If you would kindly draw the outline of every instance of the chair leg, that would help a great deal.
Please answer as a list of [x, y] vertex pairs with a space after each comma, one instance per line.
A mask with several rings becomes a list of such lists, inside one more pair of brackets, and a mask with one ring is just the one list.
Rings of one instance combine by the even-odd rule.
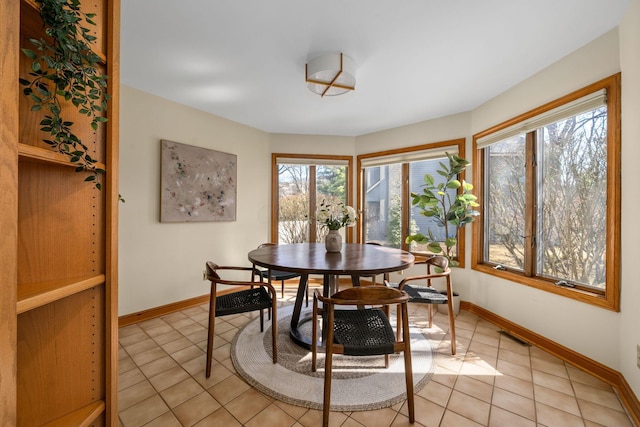
[[[333, 342], [333, 327], [330, 327], [327, 336], [327, 340], [325, 346], [325, 361], [324, 384], [323, 407], [323, 427], [328, 427], [329, 423], [330, 405], [332, 370]], [[331, 321], [331, 326], [333, 323], [333, 313], [330, 313]]]
[[[261, 309], [260, 312], [260, 332], [263, 332], [264, 328], [264, 310]], [[271, 314], [271, 311], [269, 311], [269, 314]]]
[[[206, 378], [209, 378], [211, 373], [212, 355], [213, 344], [215, 333], [215, 299], [211, 295], [210, 300], [209, 316], [208, 329], [207, 354], [206, 359]], [[212, 292], [216, 292], [213, 289]]]
[[[268, 272], [267, 282], [271, 285], [272, 284], [271, 277], [271, 270], [267, 270]], [[272, 319], [271, 315], [271, 311], [269, 309], [268, 312], [268, 320], [270, 320]]]
[[[391, 318], [390, 317], [389, 312], [389, 305], [385, 305], [382, 309], [387, 319]], [[390, 362], [390, 357], [389, 353], [384, 355], [385, 359], [385, 369], [389, 368]], [[396, 339], [397, 341], [397, 336]]]
[[455, 323], [455, 316], [453, 310], [453, 298], [449, 298], [448, 305], [448, 313], [450, 330], [451, 342], [451, 351], [452, 355], [456, 355], [456, 346]]
[[405, 376], [407, 395], [407, 404], [410, 424], [415, 422], [414, 397], [414, 393], [412, 373], [412, 367], [410, 343], [410, 332], [408, 323], [407, 304], [402, 304], [402, 312], [404, 313], [403, 320], [403, 342], [405, 343], [404, 354]]
[[312, 338], [311, 336], [312, 342], [311, 344], [312, 348], [312, 372], [316, 372], [317, 368], [316, 366], [317, 356], [317, 344], [318, 326], [318, 322], [317, 315], [318, 317], [317, 308], [317, 300], [314, 293], [313, 305], [312, 308], [313, 312], [312, 313]]
[[284, 289], [285, 283], [284, 285], [284, 280], [282, 280], [281, 283], [281, 298], [284, 299]]
[[277, 363], [277, 299], [274, 293], [272, 300], [272, 306], [270, 311], [272, 320], [272, 344], [273, 364]]
[[401, 330], [402, 324], [402, 311], [400, 307], [397, 307], [396, 310], [397, 325], [396, 326], [396, 340], [399, 341], [401, 337], [401, 333], [402, 329]]

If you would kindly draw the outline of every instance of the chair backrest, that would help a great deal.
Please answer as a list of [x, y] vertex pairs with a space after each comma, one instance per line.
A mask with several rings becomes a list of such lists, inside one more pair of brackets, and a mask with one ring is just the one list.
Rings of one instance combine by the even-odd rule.
[[436, 273], [446, 275], [450, 274], [451, 271], [449, 267], [449, 260], [445, 257], [441, 255], [435, 255], [425, 260], [424, 263], [427, 264], [429, 273], [431, 266], [438, 267], [441, 271]]
[[206, 261], [206, 279], [211, 281], [220, 280], [220, 276], [216, 273], [216, 269], [218, 269], [218, 265], [212, 262], [208, 261], [207, 263]]
[[324, 303], [336, 305], [386, 305], [401, 304], [407, 302], [409, 297], [406, 293], [393, 288], [382, 286], [363, 286], [361, 287], [354, 287], [345, 289], [336, 293], [330, 297], [324, 297], [317, 293], [317, 298]]
[[[445, 257], [440, 255], [436, 255], [426, 259], [415, 263], [414, 265], [427, 265], [427, 270], [426, 274], [422, 274], [409, 276], [401, 280], [398, 286], [401, 290], [406, 283], [419, 280], [426, 280], [429, 287], [431, 287], [431, 280], [444, 277], [447, 282], [447, 287], [451, 288], [451, 275], [450, 277], [451, 270], [449, 267], [449, 260]], [[436, 271], [432, 271], [433, 266], [438, 269]], [[385, 282], [389, 285], [388, 281]]]
[[[267, 242], [269, 243], [263, 243], [258, 246], [257, 249], [260, 249], [265, 247], [276, 246], [277, 244], [278, 243], [273, 243]], [[257, 268], [256, 267], [255, 263], [252, 263], [252, 267], [255, 268]]]
[[[210, 261], [207, 261], [205, 274], [207, 280], [211, 281], [212, 283], [228, 285], [250, 285], [252, 284], [261, 285], [262, 279], [259, 272], [255, 268], [251, 267], [223, 266], [218, 265]], [[250, 273], [250, 280], [234, 280], [224, 279], [219, 275], [218, 271], [226, 271], [245, 271]], [[261, 280], [256, 281], [254, 276], [258, 276]]]

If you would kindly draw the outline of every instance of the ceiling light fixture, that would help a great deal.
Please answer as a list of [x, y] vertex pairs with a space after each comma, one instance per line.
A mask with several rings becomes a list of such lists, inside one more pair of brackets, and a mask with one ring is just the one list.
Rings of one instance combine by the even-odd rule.
[[313, 58], [306, 66], [306, 82], [309, 89], [313, 92], [322, 96], [334, 96], [344, 94], [355, 89], [355, 68], [353, 60], [349, 57], [340, 53], [333, 53]]

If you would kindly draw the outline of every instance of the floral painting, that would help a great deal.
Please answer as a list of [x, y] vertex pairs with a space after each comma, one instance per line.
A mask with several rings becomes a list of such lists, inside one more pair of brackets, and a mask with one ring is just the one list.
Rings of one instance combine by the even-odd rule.
[[162, 140], [161, 179], [161, 222], [193, 222], [216, 221], [236, 221], [236, 213], [237, 156], [213, 150]]

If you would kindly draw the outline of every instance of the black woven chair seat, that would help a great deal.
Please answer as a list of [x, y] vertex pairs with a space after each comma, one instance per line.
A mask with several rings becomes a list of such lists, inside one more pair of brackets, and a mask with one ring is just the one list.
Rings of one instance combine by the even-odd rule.
[[390, 354], [394, 353], [395, 335], [389, 322], [383, 311], [379, 309], [365, 309], [361, 310], [335, 310], [334, 315], [334, 342], [344, 346], [344, 355], [362, 356]]
[[257, 287], [255, 288], [217, 296], [216, 299], [216, 317], [221, 316], [240, 313], [267, 308], [271, 307], [271, 299], [264, 287]]
[[[446, 294], [429, 287], [416, 286], [405, 284], [402, 290], [406, 292], [410, 298], [410, 302], [433, 304], [448, 304], [448, 298]], [[389, 287], [397, 288], [399, 284], [395, 283], [389, 283]]]
[[[270, 276], [272, 280], [287, 280], [296, 278], [300, 276], [300, 273], [295, 273], [277, 270], [271, 270]], [[269, 277], [269, 270], [261, 270], [261, 274], [263, 278], [268, 279]]]

